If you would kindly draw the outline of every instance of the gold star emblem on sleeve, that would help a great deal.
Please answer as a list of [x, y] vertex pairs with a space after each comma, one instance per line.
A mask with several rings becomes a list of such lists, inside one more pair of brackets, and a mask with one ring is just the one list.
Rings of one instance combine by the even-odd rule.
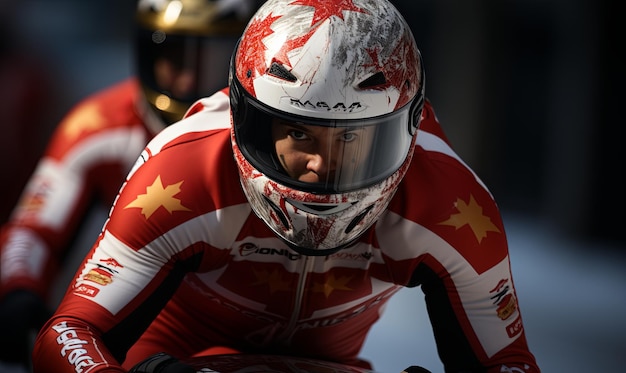
[[158, 175], [152, 184], [146, 188], [146, 193], [138, 195], [135, 200], [124, 207], [124, 209], [131, 208], [142, 208], [141, 212], [147, 220], [159, 207], [164, 207], [170, 214], [175, 211], [192, 211], [181, 204], [180, 199], [173, 197], [181, 191], [180, 187], [183, 181], [164, 187], [162, 183], [160, 175]]
[[459, 212], [451, 215], [448, 219], [437, 224], [441, 225], [454, 226], [457, 230], [466, 225], [470, 227], [478, 242], [481, 243], [482, 239], [487, 236], [487, 232], [495, 232], [500, 233], [500, 230], [494, 225], [489, 216], [484, 215], [482, 207], [478, 204], [472, 194], [468, 203], [459, 198], [457, 200], [455, 204], [457, 209]]
[[100, 105], [93, 103], [90, 104], [87, 104], [80, 107], [69, 116], [65, 121], [64, 126], [64, 130], [68, 137], [75, 138], [85, 131], [94, 130], [104, 127], [105, 119], [100, 110]]

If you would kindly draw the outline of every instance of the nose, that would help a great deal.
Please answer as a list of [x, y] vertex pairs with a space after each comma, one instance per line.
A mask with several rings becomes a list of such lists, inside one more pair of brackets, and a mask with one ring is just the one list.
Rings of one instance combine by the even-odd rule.
[[333, 163], [329, 154], [327, 157], [320, 154], [310, 154], [306, 166], [308, 171], [313, 172], [317, 177], [319, 182], [324, 182], [332, 180], [333, 167], [332, 165]]
[[312, 154], [308, 157], [307, 164], [307, 170], [312, 172], [316, 174], [321, 179], [318, 181], [323, 181], [326, 179], [328, 172], [328, 163], [325, 157], [320, 154]]

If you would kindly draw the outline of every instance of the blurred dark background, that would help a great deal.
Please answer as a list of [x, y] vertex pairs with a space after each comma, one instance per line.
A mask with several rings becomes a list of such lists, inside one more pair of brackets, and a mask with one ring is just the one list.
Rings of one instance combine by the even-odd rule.
[[395, 0], [396, 4], [412, 27], [426, 61], [427, 91], [441, 121], [457, 150], [491, 189], [501, 208], [529, 214], [567, 235], [585, 241], [609, 241], [624, 245], [625, 205], [623, 194], [626, 189], [622, 176], [626, 172], [625, 157], [621, 150], [626, 122], [621, 112], [621, 104], [624, 100], [625, 67], [623, 12], [617, 1], [565, 0], [524, 1], [520, 0], [429, 1]]
[[[623, 248], [626, 204], [624, 197], [625, 157], [621, 151], [625, 124], [621, 111], [625, 95], [623, 26], [617, 1], [603, 0], [473, 0], [393, 0], [412, 27], [424, 58], [427, 77], [427, 92], [447, 133], [458, 152], [490, 188], [502, 209], [527, 214], [567, 236], [586, 241], [609, 241]], [[3, 198], [0, 218], [4, 220], [58, 120], [80, 98], [133, 73], [132, 54], [130, 47], [134, 1], [114, 0], [99, 2], [76, 0], [23, 0], [15, 3], [2, 0], [0, 9], [2, 72], [2, 172]]]

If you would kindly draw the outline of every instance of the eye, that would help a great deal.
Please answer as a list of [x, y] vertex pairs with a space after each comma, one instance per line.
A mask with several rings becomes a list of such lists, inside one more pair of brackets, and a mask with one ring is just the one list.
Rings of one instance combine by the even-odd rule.
[[297, 140], [305, 140], [308, 138], [307, 134], [302, 131], [293, 129], [288, 132], [289, 136]]
[[341, 136], [341, 140], [344, 142], [351, 142], [357, 139], [358, 136], [359, 135], [353, 132], [344, 132]]

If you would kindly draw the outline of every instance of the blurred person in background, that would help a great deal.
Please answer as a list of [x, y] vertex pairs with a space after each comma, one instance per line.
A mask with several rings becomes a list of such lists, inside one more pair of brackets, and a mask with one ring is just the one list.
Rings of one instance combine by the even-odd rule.
[[358, 356], [372, 325], [378, 321], [388, 300], [404, 288], [422, 288], [437, 347], [446, 372], [540, 372], [528, 345], [510, 266], [506, 233], [497, 204], [485, 184], [453, 150], [425, 94], [423, 61], [410, 28], [397, 9], [386, 0], [268, 0], [251, 19], [234, 53], [230, 68], [229, 97], [222, 91], [195, 103], [184, 118], [158, 134], [145, 148], [123, 186], [98, 239], [84, 259], [59, 307], [38, 335], [32, 358], [37, 373], [99, 372], [188, 372], [171, 360], [187, 358], [219, 345], [247, 354], [272, 354], [314, 358], [367, 368], [372, 365]]
[[33, 336], [52, 313], [51, 289], [71, 246], [93, 203], [110, 206], [126, 175], [149, 140], [162, 129], [181, 118], [192, 102], [226, 87], [229, 61], [236, 42], [249, 18], [259, 5], [257, 0], [185, 0], [181, 1], [139, 0], [136, 7], [135, 60], [136, 75], [93, 94], [75, 105], [60, 122], [10, 218], [0, 231], [0, 320], [0, 337], [5, 347], [0, 352], [0, 364], [24, 370], [30, 369], [30, 354]]

